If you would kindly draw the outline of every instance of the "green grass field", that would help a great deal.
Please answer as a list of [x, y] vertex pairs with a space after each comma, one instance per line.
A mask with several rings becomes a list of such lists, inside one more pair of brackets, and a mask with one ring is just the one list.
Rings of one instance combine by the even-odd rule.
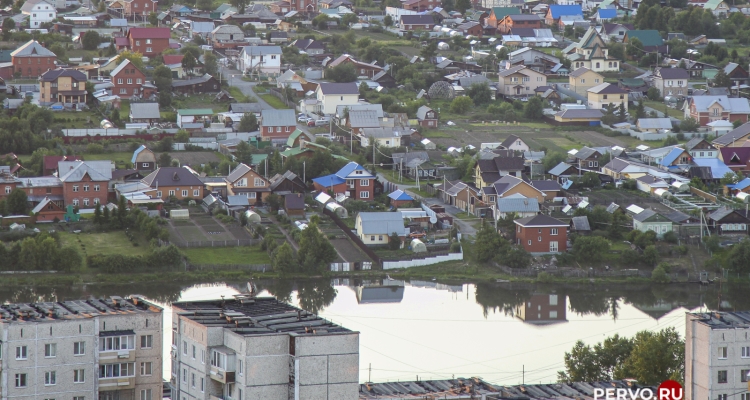
[[261, 250], [259, 246], [244, 246], [240, 247], [218, 247], [196, 248], [187, 248], [181, 249], [191, 262], [197, 264], [270, 264], [270, 259], [266, 251]]
[[139, 246], [133, 246], [123, 231], [113, 231], [115, 232], [93, 233], [83, 233], [77, 234], [66, 232], [59, 232], [60, 239], [63, 246], [74, 246], [84, 257], [95, 255], [111, 255], [126, 254], [132, 256], [146, 256], [149, 252], [149, 248], [147, 242], [139, 243]]
[[645, 101], [644, 104], [646, 107], [650, 107], [654, 109], [659, 112], [663, 113], [666, 109], [669, 116], [680, 119], [684, 119], [684, 113], [678, 109], [672, 108], [667, 107], [664, 103], [655, 101]]
[[263, 94], [259, 96], [271, 106], [276, 109], [287, 109], [290, 108], [286, 106], [281, 100], [274, 96], [270, 94]]

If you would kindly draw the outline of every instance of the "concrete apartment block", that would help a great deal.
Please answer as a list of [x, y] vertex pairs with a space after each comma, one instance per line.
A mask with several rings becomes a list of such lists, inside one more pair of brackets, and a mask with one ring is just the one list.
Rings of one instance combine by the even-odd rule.
[[750, 312], [728, 312], [686, 313], [685, 400], [750, 400], [750, 390], [748, 386], [748, 374], [750, 370]]
[[258, 298], [251, 295], [237, 295], [233, 299], [174, 303], [173, 323], [172, 380], [176, 389], [173, 400], [232, 400], [236, 399], [281, 400], [328, 400], [353, 399], [358, 397], [359, 348], [359, 333], [350, 331], [312, 314], [271, 298]]
[[125, 400], [156, 400], [162, 397], [162, 309], [137, 297], [128, 298], [112, 297], [111, 298], [57, 302], [0, 305], [0, 400], [20, 399]]

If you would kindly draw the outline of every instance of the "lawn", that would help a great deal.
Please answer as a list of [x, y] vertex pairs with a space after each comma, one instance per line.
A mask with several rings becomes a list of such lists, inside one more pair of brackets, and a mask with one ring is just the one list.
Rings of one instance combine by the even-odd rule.
[[59, 123], [67, 129], [78, 128], [78, 129], [89, 128], [99, 128], [99, 123], [102, 119], [102, 116], [90, 111], [53, 111], [53, 117], [56, 123]]
[[[214, 95], [208, 94], [201, 94], [199, 95], [189, 95], [191, 96], [177, 95], [174, 96], [172, 106], [176, 109], [187, 109], [212, 108], [214, 112], [222, 112], [226, 111], [226, 106], [221, 103], [213, 103]], [[127, 115], [123, 114], [120, 115]]]
[[129, 152], [112, 152], [114, 153], [90, 154], [84, 154], [83, 158], [88, 161], [106, 160], [110, 160], [115, 162], [118, 169], [124, 169], [128, 163], [129, 165], [132, 158], [133, 153]]
[[184, 248], [182, 251], [192, 263], [199, 264], [270, 264], [270, 259], [266, 251], [261, 250], [260, 246], [241, 246], [237, 247], [218, 247], [196, 248]]
[[429, 129], [425, 129], [422, 134], [426, 137], [429, 138], [452, 138], [453, 136], [443, 131]]
[[655, 101], [645, 101], [644, 104], [646, 106], [654, 109], [659, 112], [663, 113], [666, 108], [668, 116], [680, 119], [684, 119], [684, 113], [678, 109], [672, 108], [667, 107], [664, 103]]
[[228, 90], [231, 95], [238, 101], [236, 102], [245, 103], [255, 102], [255, 99], [247, 96], [243, 94], [239, 88], [234, 86], [230, 86]]
[[59, 233], [62, 246], [73, 246], [80, 252], [84, 259], [88, 256], [97, 255], [115, 255], [126, 254], [130, 256], [143, 256], [148, 255], [149, 251], [148, 244], [144, 241], [137, 246], [133, 246], [123, 231], [117, 231], [101, 233], [83, 233], [77, 234], [61, 231]]
[[400, 180], [398, 171], [388, 168], [381, 168], [377, 171], [381, 173], [390, 181], [397, 184], [401, 183], [402, 184], [412, 184], [412, 185], [416, 183], [415, 179], [410, 178], [402, 175]]
[[281, 100], [274, 96], [270, 94], [263, 94], [259, 96], [265, 101], [272, 107], [276, 109], [287, 109], [290, 108], [285, 105]]

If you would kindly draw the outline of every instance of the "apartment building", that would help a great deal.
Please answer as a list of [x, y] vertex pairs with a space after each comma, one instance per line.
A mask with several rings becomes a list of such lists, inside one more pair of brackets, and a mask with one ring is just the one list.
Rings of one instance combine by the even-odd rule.
[[748, 373], [750, 373], [750, 311], [736, 312], [686, 313], [685, 353], [685, 400], [750, 400], [750, 391], [748, 385]]
[[162, 309], [136, 296], [125, 298], [114, 296], [110, 298], [39, 303], [7, 304], [0, 305], [0, 372], [0, 396], [3, 400], [22, 399], [106, 400], [156, 400], [162, 397]]
[[249, 295], [236, 295], [231, 299], [173, 303], [172, 381], [175, 387], [173, 399], [180, 400], [247, 399], [286, 400], [290, 399], [323, 400], [354, 399], [358, 398], [359, 334], [325, 320], [315, 315], [269, 297], [262, 298]]

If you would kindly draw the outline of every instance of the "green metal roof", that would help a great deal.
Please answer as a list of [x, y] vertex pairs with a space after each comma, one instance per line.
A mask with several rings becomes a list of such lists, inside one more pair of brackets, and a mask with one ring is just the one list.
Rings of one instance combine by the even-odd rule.
[[658, 31], [656, 30], [631, 30], [626, 33], [629, 42], [631, 40], [634, 38], [638, 38], [644, 46], [658, 46], [663, 45], [663, 40]]
[[179, 115], [186, 116], [211, 115], [215, 114], [213, 113], [215, 112], [211, 109], [178, 109], [177, 112]]
[[723, 4], [723, 0], [709, 0], [704, 4], [703, 8], [706, 9], [711, 10], [715, 10], [722, 2]]
[[300, 136], [304, 134], [307, 136], [302, 130], [298, 129], [296, 129], [289, 137], [287, 141], [287, 146], [291, 147], [295, 144], [294, 143]]
[[624, 86], [631, 87], [637, 87], [644, 86], [646, 82], [642, 79], [630, 78], [623, 78], [619, 80]]
[[520, 14], [520, 12], [519, 8], [515, 7], [493, 7], [492, 12], [496, 17], [498, 21], [508, 15], [516, 15]]
[[719, 70], [715, 69], [704, 69], [703, 72], [703, 77], [709, 79], [713, 79], [717, 74]]

